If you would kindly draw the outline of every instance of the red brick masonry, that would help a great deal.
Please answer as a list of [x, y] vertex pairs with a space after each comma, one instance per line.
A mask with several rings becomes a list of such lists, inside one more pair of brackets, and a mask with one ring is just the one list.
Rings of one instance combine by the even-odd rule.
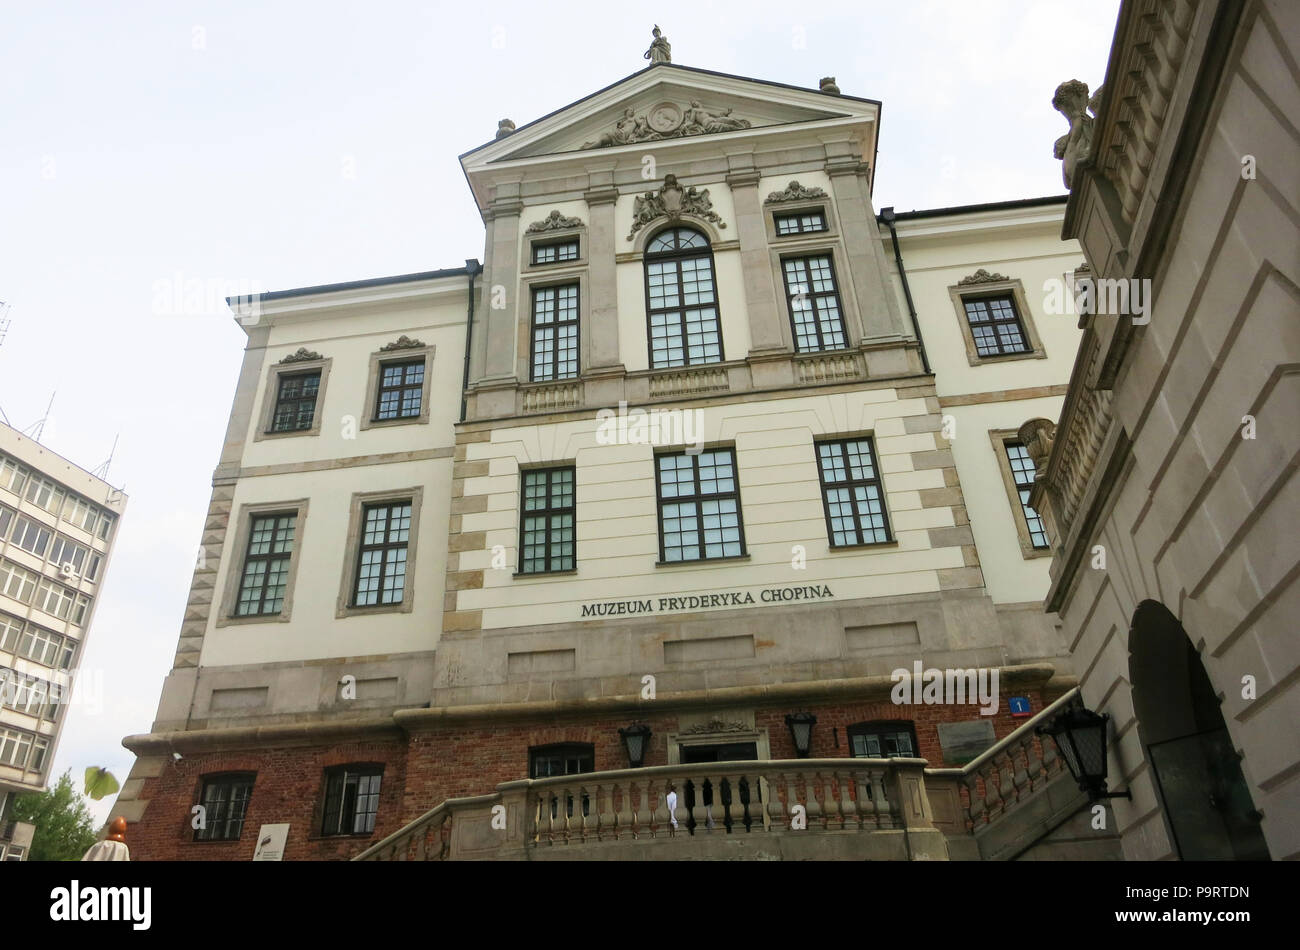
[[[594, 768], [599, 771], [627, 768], [627, 758], [617, 730], [633, 721], [628, 714], [568, 721], [499, 721], [413, 731], [409, 736], [312, 746], [288, 745], [188, 756], [166, 763], [160, 776], [146, 779], [139, 797], [149, 802], [141, 821], [132, 825], [128, 836], [134, 860], [249, 860], [261, 824], [290, 823], [285, 860], [347, 860], [446, 799], [492, 792], [499, 783], [528, 777], [530, 747], [561, 743], [590, 743], [594, 748]], [[811, 756], [829, 758], [850, 756], [847, 726], [866, 721], [912, 719], [922, 756], [934, 767], [957, 765], [943, 761], [937, 724], [978, 718], [976, 706], [904, 705], [876, 702], [801, 707], [817, 715]], [[325, 770], [333, 766], [361, 763], [382, 764], [384, 768], [375, 830], [366, 836], [320, 836]], [[193, 806], [199, 802], [204, 777], [225, 772], [257, 773], [240, 840], [228, 842], [195, 842], [191, 822]], [[756, 709], [755, 727], [768, 733], [772, 759], [792, 759], [796, 756], [784, 718], [790, 707]], [[667, 734], [679, 731], [679, 712], [641, 718], [653, 731], [645, 765], [667, 765]], [[991, 719], [997, 738], [1005, 737], [1023, 721], [1010, 717], [1005, 701]], [[1034, 713], [1057, 697], [1038, 690], [1025, 690]]]

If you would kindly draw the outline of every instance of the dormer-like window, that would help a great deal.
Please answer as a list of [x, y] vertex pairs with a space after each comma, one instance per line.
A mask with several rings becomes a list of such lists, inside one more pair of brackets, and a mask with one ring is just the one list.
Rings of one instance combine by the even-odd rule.
[[777, 236], [786, 236], [827, 231], [827, 225], [825, 213], [819, 209], [814, 209], [794, 213], [774, 215], [774, 223]]
[[695, 229], [680, 227], [659, 233], [647, 245], [645, 255], [648, 329], [651, 367], [656, 369], [720, 362], [723, 358], [712, 254], [708, 239]]
[[571, 239], [557, 242], [543, 243], [538, 242], [532, 245], [532, 264], [541, 265], [574, 261], [579, 260], [579, 239], [575, 237]]

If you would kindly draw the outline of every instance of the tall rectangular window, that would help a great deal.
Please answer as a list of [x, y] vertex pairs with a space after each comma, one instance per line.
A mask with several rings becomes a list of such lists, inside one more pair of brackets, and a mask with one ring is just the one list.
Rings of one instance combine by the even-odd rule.
[[251, 523], [243, 573], [241, 577], [235, 612], [235, 616], [271, 615], [279, 613], [283, 604], [292, 553], [296, 522], [296, 514], [254, 516]]
[[271, 428], [273, 432], [303, 431], [313, 429], [317, 397], [321, 375], [320, 371], [279, 376], [276, 405]]
[[382, 768], [378, 767], [348, 767], [327, 772], [322, 835], [345, 835], [369, 833], [373, 831], [377, 814], [382, 773]]
[[813, 352], [843, 348], [847, 345], [841, 306], [831, 256], [826, 254], [782, 260], [787, 295], [793, 327], [796, 350], [800, 352]]
[[891, 541], [883, 497], [883, 491], [870, 438], [816, 442], [820, 481], [831, 547], [844, 547]]
[[578, 371], [579, 297], [579, 285], [575, 283], [566, 285], [534, 288], [532, 292], [532, 381], [547, 381], [577, 377]]
[[365, 506], [362, 529], [362, 539], [352, 606], [366, 606], [400, 604], [404, 597], [404, 585], [411, 520], [412, 505], [410, 501], [396, 502]]
[[1035, 478], [1036, 467], [1025, 446], [1017, 442], [1007, 442], [1005, 445], [1008, 459], [1016, 487], [1025, 523], [1029, 533], [1031, 544], [1034, 549], [1045, 549], [1049, 547], [1048, 537], [1041, 517], [1029, 503], [1030, 494]]
[[204, 780], [200, 804], [204, 807], [204, 824], [195, 831], [195, 841], [239, 840], [254, 782], [254, 775], [226, 775]]
[[381, 364], [375, 420], [385, 420], [417, 417], [421, 416], [425, 370], [425, 359]]
[[9, 537], [9, 530], [17, 514], [15, 510], [4, 505], [0, 505], [0, 542]]
[[741, 556], [745, 553], [734, 449], [722, 448], [693, 455], [688, 453], [658, 455], [656, 459], [658, 494], [661, 562], [677, 562]]
[[576, 562], [575, 519], [575, 467], [531, 470], [522, 472], [522, 497], [520, 553], [520, 573], [541, 573], [574, 569]]
[[1006, 294], [981, 298], [964, 297], [962, 301], [978, 356], [985, 357], [1029, 352], [1030, 348], [1014, 302], [1013, 294]]

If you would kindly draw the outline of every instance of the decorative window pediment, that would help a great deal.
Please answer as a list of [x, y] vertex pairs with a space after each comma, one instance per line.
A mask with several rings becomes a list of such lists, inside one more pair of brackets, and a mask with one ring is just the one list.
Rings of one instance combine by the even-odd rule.
[[678, 184], [675, 174], [665, 175], [664, 184], [660, 189], [636, 197], [632, 226], [626, 240], [632, 240], [638, 231], [661, 218], [676, 221], [684, 215], [691, 215], [714, 224], [720, 229], [725, 229], [726, 225], [712, 208], [709, 189], [698, 189], [694, 186], [684, 189]]

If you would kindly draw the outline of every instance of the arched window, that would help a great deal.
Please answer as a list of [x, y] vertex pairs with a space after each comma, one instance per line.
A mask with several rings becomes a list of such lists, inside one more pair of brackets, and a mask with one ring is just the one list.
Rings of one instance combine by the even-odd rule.
[[650, 364], [652, 368], [676, 367], [718, 362], [723, 359], [712, 254], [706, 236], [691, 228], [679, 227], [666, 230], [655, 236], [646, 246], [645, 257]]

